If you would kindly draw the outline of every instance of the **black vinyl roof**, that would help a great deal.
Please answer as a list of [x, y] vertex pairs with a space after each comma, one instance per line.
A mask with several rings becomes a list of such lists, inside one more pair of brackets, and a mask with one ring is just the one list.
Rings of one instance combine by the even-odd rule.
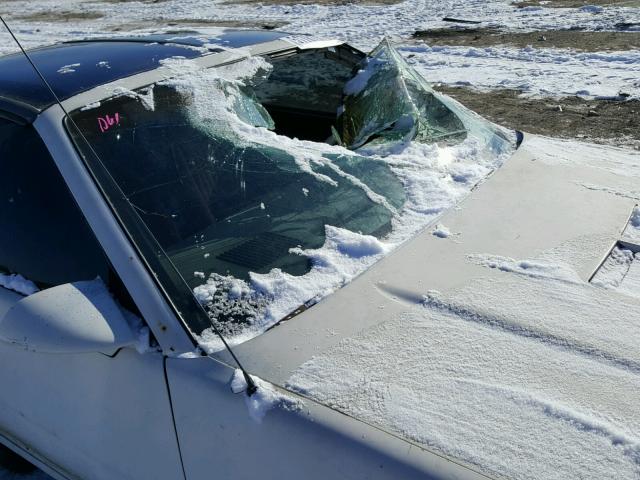
[[[225, 48], [234, 48], [274, 40], [288, 34], [274, 31], [256, 31], [226, 30], [216, 38], [203, 38], [194, 34], [160, 35], [96, 39], [62, 43], [29, 51], [29, 55], [59, 98], [63, 100], [100, 85], [139, 73], [157, 68], [161, 60], [177, 56], [192, 58], [221, 51]], [[53, 104], [55, 100], [33, 69], [24, 55], [18, 53], [0, 57], [0, 110], [26, 120], [33, 120], [38, 113]]]

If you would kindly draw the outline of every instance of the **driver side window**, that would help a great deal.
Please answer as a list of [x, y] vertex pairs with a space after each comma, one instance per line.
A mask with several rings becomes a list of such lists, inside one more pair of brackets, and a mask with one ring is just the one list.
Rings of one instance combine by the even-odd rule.
[[82, 280], [91, 280], [99, 276], [107, 283], [114, 284], [114, 277], [107, 259], [75, 202], [45, 145], [31, 125], [21, 125], [0, 119], [0, 274], [19, 274], [35, 283], [41, 289]]

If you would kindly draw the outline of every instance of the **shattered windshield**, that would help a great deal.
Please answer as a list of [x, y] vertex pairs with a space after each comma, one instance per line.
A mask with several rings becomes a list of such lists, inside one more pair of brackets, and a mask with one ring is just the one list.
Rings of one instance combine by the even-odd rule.
[[[173, 78], [133, 91], [118, 88], [110, 98], [77, 110], [70, 115], [97, 155], [125, 203], [153, 238], [166, 261], [155, 269], [174, 269], [177, 275], [165, 275], [172, 282], [186, 284], [214, 324], [234, 343], [250, 338], [309, 306], [341, 286], [423, 226], [469, 186], [490, 172], [512, 145], [506, 134], [454, 105], [446, 105], [386, 42], [367, 59], [347, 48], [317, 50], [283, 58], [253, 58], [207, 70], [184, 58], [164, 62], [177, 73]], [[214, 350], [221, 347], [213, 332], [184, 318], [205, 347]], [[447, 176], [449, 192], [438, 193], [438, 181], [423, 174], [431, 167], [436, 177]], [[78, 147], [87, 159], [92, 153], [71, 127]], [[452, 164], [437, 172], [441, 161]], [[477, 157], [469, 161], [470, 151]]]

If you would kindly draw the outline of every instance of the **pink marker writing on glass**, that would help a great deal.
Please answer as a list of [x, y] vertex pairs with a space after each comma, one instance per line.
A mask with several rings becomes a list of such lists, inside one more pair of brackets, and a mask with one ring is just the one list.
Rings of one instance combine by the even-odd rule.
[[103, 117], [98, 117], [97, 119], [100, 130], [103, 133], [109, 129], [114, 125], [118, 125], [120, 118], [118, 113], [116, 113], [112, 116], [108, 115], [108, 114]]

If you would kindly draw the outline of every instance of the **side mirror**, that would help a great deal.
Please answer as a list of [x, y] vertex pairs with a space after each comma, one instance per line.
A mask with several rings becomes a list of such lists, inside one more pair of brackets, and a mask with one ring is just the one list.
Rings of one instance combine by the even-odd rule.
[[129, 325], [101, 279], [61, 285], [38, 292], [22, 299], [10, 308], [0, 321], [0, 340], [37, 352], [48, 353], [80, 353], [99, 352], [112, 355], [121, 347], [135, 344], [135, 338]]

